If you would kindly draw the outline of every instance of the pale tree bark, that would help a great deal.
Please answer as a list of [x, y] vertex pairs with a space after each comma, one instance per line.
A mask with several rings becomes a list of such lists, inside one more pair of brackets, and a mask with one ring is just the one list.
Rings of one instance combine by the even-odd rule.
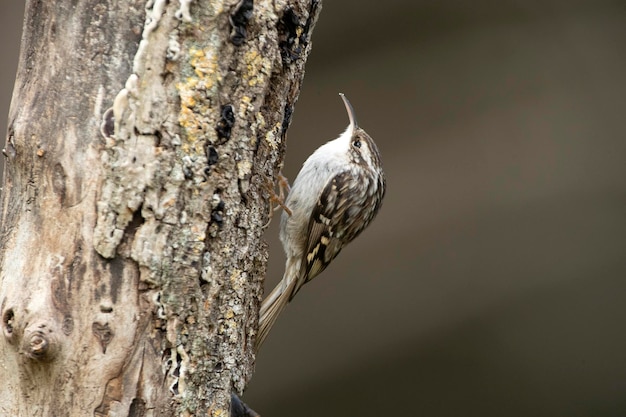
[[1, 206], [0, 257], [0, 416], [120, 416], [227, 415], [231, 392], [241, 393], [253, 373], [255, 335], [267, 255], [261, 236], [270, 212], [266, 184], [273, 181], [283, 160], [286, 132], [300, 88], [312, 30], [321, 6], [318, 0], [212, 0], [29, 0], [27, 4], [19, 67], [9, 119]]

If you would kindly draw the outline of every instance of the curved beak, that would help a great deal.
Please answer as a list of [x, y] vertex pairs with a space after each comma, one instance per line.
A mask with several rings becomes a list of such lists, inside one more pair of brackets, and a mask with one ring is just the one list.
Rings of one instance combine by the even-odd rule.
[[355, 113], [353, 108], [351, 104], [348, 100], [343, 93], [339, 93], [344, 103], [349, 116], [350, 126], [351, 128], [356, 129], [358, 126]]

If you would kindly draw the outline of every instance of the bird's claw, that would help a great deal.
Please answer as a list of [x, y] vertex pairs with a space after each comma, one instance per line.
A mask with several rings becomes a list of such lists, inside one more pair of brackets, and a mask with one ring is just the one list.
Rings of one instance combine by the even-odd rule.
[[290, 186], [287, 178], [280, 173], [279, 172], [277, 181], [278, 189], [278, 193], [276, 193], [274, 183], [267, 177], [265, 187], [268, 192], [270, 196], [270, 206], [268, 215], [269, 219], [267, 223], [263, 227], [267, 227], [270, 223], [272, 219], [274, 211], [280, 208], [282, 208], [290, 217], [292, 214], [291, 210], [286, 206], [284, 202], [286, 195], [290, 190]]

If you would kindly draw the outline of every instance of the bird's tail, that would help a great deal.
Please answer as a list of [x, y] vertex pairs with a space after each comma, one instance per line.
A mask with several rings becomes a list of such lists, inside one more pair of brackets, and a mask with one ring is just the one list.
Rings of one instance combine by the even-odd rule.
[[288, 261], [286, 266], [285, 273], [282, 279], [265, 299], [262, 303], [260, 310], [259, 321], [259, 328], [256, 340], [256, 351], [258, 351], [281, 312], [289, 302], [292, 294], [297, 283], [297, 277], [300, 261]]

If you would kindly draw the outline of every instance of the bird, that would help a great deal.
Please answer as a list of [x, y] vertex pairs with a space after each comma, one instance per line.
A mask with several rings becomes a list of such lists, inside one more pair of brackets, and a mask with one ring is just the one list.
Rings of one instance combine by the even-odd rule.
[[373, 139], [358, 125], [354, 109], [344, 94], [340, 94], [349, 117], [349, 125], [339, 137], [321, 146], [304, 162], [283, 204], [289, 209], [282, 212], [279, 236], [286, 255], [285, 271], [282, 279], [261, 304], [259, 315], [259, 328], [256, 339], [256, 350], [260, 348], [279, 315], [304, 285], [322, 272], [347, 244], [353, 240], [366, 228], [379, 212], [386, 191], [386, 182], [379, 151]]

